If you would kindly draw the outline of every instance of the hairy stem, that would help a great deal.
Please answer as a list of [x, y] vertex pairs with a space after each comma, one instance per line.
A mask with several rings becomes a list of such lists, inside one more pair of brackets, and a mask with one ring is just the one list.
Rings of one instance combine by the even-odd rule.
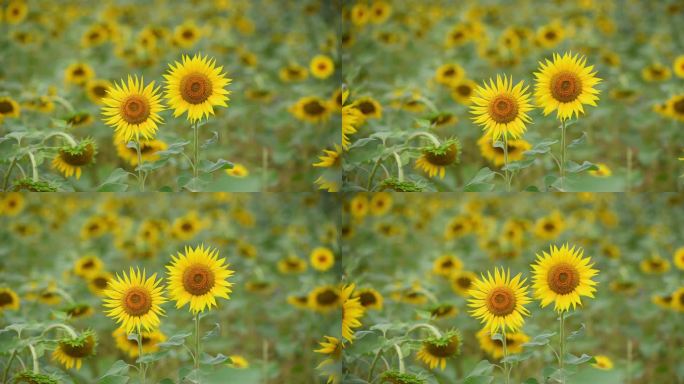
[[5, 384], [7, 383], [8, 374], [11, 367], [12, 363], [16, 356], [18, 351], [16, 348], [12, 353], [7, 363], [7, 365], [4, 371], [2, 383]]
[[195, 316], [195, 351], [195, 357], [196, 357], [194, 366], [195, 370], [199, 370], [200, 364], [200, 333], [199, 335], [200, 329], [200, 324], [199, 311]]
[[193, 126], [194, 140], [193, 146], [194, 152], [193, 158], [194, 160], [193, 174], [194, 178], [198, 178], [199, 168], [199, 132], [198, 121], [196, 121]]

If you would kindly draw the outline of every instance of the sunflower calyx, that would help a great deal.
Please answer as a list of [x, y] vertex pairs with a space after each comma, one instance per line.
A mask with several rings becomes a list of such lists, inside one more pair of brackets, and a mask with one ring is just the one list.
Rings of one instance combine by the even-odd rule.
[[87, 138], [82, 140], [74, 146], [68, 145], [61, 147], [58, 151], [61, 158], [70, 165], [78, 166], [82, 166], [94, 163], [94, 159], [97, 152], [97, 146], [95, 142], [92, 138]]
[[381, 382], [384, 384], [426, 384], [427, 380], [416, 375], [408, 373], [403, 373], [393, 370], [388, 370], [383, 373], [381, 377], [383, 381]]
[[52, 376], [47, 375], [33, 372], [27, 370], [15, 375], [14, 379], [12, 382], [16, 384], [22, 383], [33, 384], [58, 384], [58, 380]]
[[439, 146], [435, 145], [427, 146], [420, 149], [422, 153], [428, 160], [432, 164], [442, 166], [446, 166], [459, 163], [461, 154], [461, 144], [459, 138], [453, 137], [442, 142]]
[[429, 351], [431, 355], [445, 358], [459, 355], [461, 351], [462, 339], [461, 332], [457, 329], [452, 329], [444, 333], [441, 337], [433, 335], [422, 340], [423, 345]]
[[12, 186], [13, 191], [47, 192], [53, 192], [57, 191], [57, 187], [50, 182], [41, 180], [35, 181], [30, 178], [23, 178], [14, 181]]
[[408, 180], [401, 181], [396, 178], [389, 178], [383, 180], [380, 184], [380, 190], [384, 191], [389, 190], [399, 192], [420, 192], [425, 191], [426, 187], [424, 183], [420, 182], [416, 182]]

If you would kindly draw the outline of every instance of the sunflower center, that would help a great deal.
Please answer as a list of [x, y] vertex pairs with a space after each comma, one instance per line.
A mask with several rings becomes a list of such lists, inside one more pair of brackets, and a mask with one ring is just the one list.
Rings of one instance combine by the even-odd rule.
[[[679, 301], [681, 305], [684, 305], [684, 295], [680, 295], [679, 297]], [[671, 297], [670, 300], [671, 301], [672, 301]]]
[[129, 316], [141, 316], [147, 314], [150, 310], [152, 306], [152, 298], [149, 291], [141, 287], [131, 287], [123, 298], [123, 309]]
[[365, 115], [367, 115], [375, 113], [376, 109], [374, 104], [370, 102], [365, 101], [358, 104], [358, 109]]
[[90, 269], [94, 267], [95, 265], [95, 264], [92, 260], [88, 260], [83, 264], [83, 268], [86, 269]]
[[94, 285], [99, 288], [102, 289], [106, 288], [108, 283], [107, 279], [100, 277], [98, 277], [93, 280]]
[[451, 338], [447, 344], [441, 345], [443, 344], [438, 344], [427, 342], [423, 345], [429, 354], [435, 357], [444, 358], [449, 357], [453, 355], [457, 352], [458, 345], [455, 338]]
[[315, 116], [323, 114], [325, 111], [325, 107], [319, 102], [314, 100], [304, 104], [303, 108], [307, 115], [313, 115]]
[[422, 154], [430, 164], [438, 166], [444, 166], [451, 165], [455, 161], [457, 153], [457, 148], [455, 144], [453, 144], [443, 153], [434, 153], [430, 151], [426, 151]]
[[13, 104], [8, 101], [0, 101], [0, 114], [7, 114], [13, 112]]
[[210, 268], [204, 265], [196, 264], [186, 269], [186, 270], [183, 274], [183, 288], [189, 293], [195, 296], [200, 296], [206, 294], [214, 287], [215, 281], [215, 277]]
[[150, 106], [147, 100], [140, 95], [131, 95], [121, 104], [121, 116], [123, 120], [130, 124], [136, 125], [146, 121], [150, 115]]
[[551, 93], [554, 99], [565, 103], [575, 101], [582, 91], [582, 83], [580, 78], [575, 74], [567, 71], [556, 74], [551, 81]]
[[60, 343], [59, 346], [60, 350], [65, 354], [73, 358], [83, 358], [92, 355], [94, 348], [95, 343], [91, 335], [84, 340], [82, 345], [71, 345], [67, 343]]
[[339, 298], [338, 294], [335, 292], [331, 290], [327, 290], [325, 291], [320, 293], [316, 296], [316, 300], [319, 304], [324, 305], [331, 305], [337, 302]]
[[374, 294], [370, 292], [363, 292], [358, 296], [360, 302], [362, 306], [366, 307], [370, 305], [372, 305], [376, 303], [376, 298]]
[[467, 277], [459, 277], [456, 281], [456, 282], [458, 285], [459, 286], [466, 289], [470, 287], [471, 285], [471, 279]]
[[673, 104], [673, 108], [676, 112], [680, 114], [684, 114], [684, 98], [678, 101]]
[[513, 312], [516, 306], [516, 298], [514, 293], [509, 287], [497, 287], [492, 290], [487, 298], [487, 307], [490, 312], [496, 316], [506, 316]]
[[552, 267], [548, 274], [547, 281], [550, 289], [554, 292], [561, 295], [567, 294], [573, 291], [579, 284], [579, 271], [573, 266], [566, 263], [562, 263]]
[[107, 92], [107, 88], [103, 86], [98, 85], [98, 86], [93, 87], [93, 93], [99, 97], [105, 97]]
[[466, 85], [459, 85], [456, 89], [456, 90], [460, 95], [464, 96], [468, 96], [472, 93], [472, 89], [470, 86]]
[[495, 122], [503, 124], [513, 121], [518, 115], [518, 104], [511, 96], [502, 94], [503, 95], [498, 95], [490, 102], [489, 111], [490, 116]]
[[59, 151], [59, 155], [62, 161], [72, 166], [83, 166], [88, 164], [92, 161], [94, 154], [94, 149], [92, 144], [88, 144], [83, 150], [77, 153], [70, 153], [66, 151], [62, 150]]
[[212, 84], [210, 80], [206, 75], [199, 73], [193, 73], [186, 76], [181, 80], [180, 87], [182, 98], [189, 103], [194, 104], [199, 104], [207, 100], [212, 95]]
[[9, 293], [5, 292], [0, 292], [0, 307], [13, 303], [13, 298]]

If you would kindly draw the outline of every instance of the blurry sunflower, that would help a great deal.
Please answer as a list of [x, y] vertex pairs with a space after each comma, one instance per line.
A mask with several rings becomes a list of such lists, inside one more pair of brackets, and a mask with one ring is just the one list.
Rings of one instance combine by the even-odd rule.
[[[130, 338], [127, 332], [121, 328], [117, 328], [112, 334], [118, 349], [127, 354], [130, 358], [135, 359], [139, 356], [139, 348], [137, 338]], [[153, 331], [145, 331], [141, 332], [141, 342], [143, 353], [147, 354], [155, 352], [159, 350], [158, 344], [164, 342], [167, 338], [165, 334], [157, 329]]]
[[18, 118], [20, 115], [20, 107], [18, 103], [13, 99], [9, 97], [4, 96], [0, 98], [0, 124], [4, 118]]
[[367, 96], [356, 99], [351, 105], [355, 108], [360, 111], [364, 118], [365, 119], [371, 119], [373, 118], [378, 119], [382, 117], [382, 107], [378, 101], [371, 97]]
[[468, 217], [462, 216], [456, 216], [449, 221], [445, 229], [444, 236], [446, 240], [450, 240], [458, 238], [464, 236], [472, 231], [472, 223]]
[[369, 206], [371, 214], [377, 216], [381, 216], [387, 213], [392, 207], [393, 200], [391, 194], [386, 192], [379, 192], [373, 194], [370, 200]]
[[174, 118], [186, 112], [188, 120], [195, 122], [210, 115], [214, 115], [214, 106], [227, 107], [228, 96], [231, 92], [223, 88], [230, 84], [232, 80], [222, 73], [223, 67], [216, 67], [214, 60], [197, 54], [191, 58], [185, 54], [182, 58], [182, 63], [169, 64], [170, 72], [163, 76], [166, 80], [166, 98], [170, 108], [174, 109]]
[[279, 74], [279, 78], [284, 82], [294, 82], [301, 81], [305, 80], [308, 76], [308, 72], [306, 68], [297, 64], [290, 64], [285, 67], [280, 69]]
[[668, 80], [671, 76], [671, 72], [669, 68], [659, 63], [653, 63], [643, 68], [641, 74], [643, 79], [648, 82], [658, 82]]
[[596, 72], [592, 72], [594, 67], [585, 65], [586, 58], [576, 55], [572, 56], [571, 53], [566, 53], [562, 56], [554, 53], [552, 62], [547, 59], [545, 63], [540, 62], [540, 71], [535, 73], [536, 79], [535, 95], [538, 105], [543, 108], [543, 112], [545, 116], [555, 110], [557, 111], [557, 116], [561, 121], [584, 113], [583, 104], [595, 106], [599, 92], [595, 87], [601, 80], [596, 76]]
[[581, 305], [581, 295], [593, 298], [597, 282], [591, 279], [598, 274], [598, 270], [592, 268], [594, 264], [589, 257], [583, 258], [583, 249], [574, 247], [570, 248], [567, 243], [560, 248], [551, 245], [550, 253], [543, 252], [542, 255], [537, 254], [536, 264], [532, 264], [535, 297], [541, 301], [541, 308], [545, 307], [553, 302], [554, 308], [557, 312], [569, 311], [571, 304], [574, 310], [577, 304]]
[[118, 137], [125, 142], [142, 139], [152, 139], [156, 133], [158, 125], [162, 123], [162, 118], [157, 114], [164, 109], [161, 103], [158, 88], [154, 88], [154, 81], [145, 86], [142, 78], [128, 76], [127, 84], [122, 80], [120, 85], [116, 85], [108, 91], [107, 97], [103, 100], [104, 106], [102, 112], [105, 117], [105, 123], [113, 127]]
[[20, 307], [20, 300], [18, 295], [10, 288], [0, 288], [0, 314], [5, 310], [18, 310]]
[[53, 159], [51, 166], [59, 171], [66, 177], [70, 177], [74, 176], [78, 179], [80, 179], [82, 172], [82, 167], [93, 163], [97, 151], [97, 147], [93, 139], [83, 139], [76, 146], [66, 145], [58, 149], [58, 153]]
[[461, 351], [462, 339], [460, 332], [456, 329], [445, 332], [442, 336], [432, 335], [426, 338], [421, 341], [421, 347], [417, 352], [416, 357], [427, 365], [431, 370], [439, 366], [443, 371], [446, 367], [446, 359], [459, 355]]
[[23, 194], [16, 192], [0, 195], [0, 214], [8, 216], [15, 216], [19, 214], [24, 208], [26, 204], [25, 199]]
[[473, 283], [473, 287], [469, 292], [468, 306], [472, 308], [470, 314], [475, 318], [480, 320], [491, 333], [495, 333], [500, 330], [506, 333], [506, 330], [514, 332], [521, 328], [524, 322], [523, 315], [530, 315], [524, 305], [530, 302], [525, 284], [526, 279], [521, 279], [521, 273], [512, 278], [509, 271], [496, 268], [494, 276], [488, 271], [487, 278], [483, 275]]
[[561, 215], [559, 211], [553, 211], [549, 216], [543, 217], [538, 219], [535, 223], [534, 228], [534, 232], [536, 236], [542, 239], [547, 240], [551, 240], [555, 239], [564, 231], [566, 226], [565, 221]]
[[[10, 1], [5, 12], [5, 20], [10, 24], [17, 24], [23, 21], [27, 17], [29, 10], [25, 0], [10, 0]], [[2, 10], [0, 7], [0, 13]]]
[[607, 356], [603, 355], [595, 355], [594, 358], [596, 361], [592, 366], [599, 369], [604, 370], [610, 370], [612, 369], [614, 365], [612, 360]]
[[402, 288], [392, 293], [393, 299], [400, 302], [403, 302], [414, 305], [422, 305], [427, 304], [428, 298], [424, 292], [422, 287], [418, 283], [414, 283], [409, 287]]
[[458, 309], [452, 304], [446, 304], [442, 303], [442, 304], [433, 305], [432, 307], [428, 308], [428, 313], [429, 311], [431, 319], [443, 319], [453, 317], [458, 314]]
[[318, 123], [326, 121], [329, 117], [332, 110], [329, 105], [329, 101], [313, 96], [307, 96], [299, 99], [296, 103], [291, 106], [289, 110], [294, 116], [300, 120], [312, 123]]
[[289, 295], [287, 298], [287, 302], [297, 308], [302, 309], [307, 309], [309, 308], [308, 295]]
[[85, 86], [87, 94], [91, 101], [97, 104], [104, 104], [104, 100], [112, 87], [112, 83], [107, 80], [101, 79], [91, 79], [86, 82]]
[[190, 211], [185, 215], [174, 220], [172, 224], [172, 236], [180, 240], [187, 241], [195, 237], [204, 227], [203, 222], [195, 211]]
[[74, 273], [78, 276], [85, 278], [89, 278], [101, 270], [103, 266], [102, 260], [98, 257], [94, 255], [88, 255], [80, 258], [75, 262], [74, 269]]
[[249, 176], [249, 171], [243, 164], [239, 163], [234, 163], [233, 168], [227, 169], [225, 170], [226, 174], [232, 177], [241, 178], [243, 178]]
[[93, 307], [85, 303], [74, 303], [67, 307], [62, 309], [62, 312], [66, 313], [67, 317], [72, 319], [89, 317], [93, 315], [94, 311]]
[[240, 369], [247, 368], [249, 367], [249, 363], [243, 356], [239, 355], [229, 355], [228, 358], [230, 362], [229, 365], [230, 367]]
[[183, 24], [178, 26], [174, 29], [173, 42], [182, 48], [190, 48], [194, 46], [201, 37], [201, 31], [193, 22], [187, 22]]
[[384, 299], [382, 295], [376, 290], [372, 288], [362, 288], [354, 291], [353, 296], [358, 298], [361, 305], [367, 310], [382, 310]]
[[684, 122], [684, 95], [675, 95], [670, 98], [666, 103], [664, 107], [664, 114], [667, 116], [676, 120]]
[[600, 249], [602, 254], [606, 257], [610, 259], [619, 259], [620, 257], [620, 248], [614, 244], [610, 243], [603, 243]]
[[250, 88], [250, 89], [245, 90], [245, 95], [248, 100], [256, 101], [265, 103], [269, 103], [274, 99], [275, 93], [267, 89], [255, 88], [254, 89]]
[[330, 150], [324, 149], [323, 154], [319, 156], [319, 162], [312, 165], [315, 167], [323, 167], [327, 168], [338, 167], [341, 165], [341, 159], [342, 149], [339, 145], [335, 144], [334, 146], [334, 150]]
[[60, 295], [57, 291], [56, 283], [50, 282], [46, 288], [39, 291], [37, 297], [40, 302], [49, 305], [57, 305], [61, 303], [62, 299]]
[[447, 63], [437, 68], [436, 72], [435, 79], [438, 83], [448, 86], [453, 86], [457, 82], [464, 78], [465, 74], [465, 70], [459, 65], [454, 63]]
[[656, 295], [658, 294], [651, 296], [651, 301], [655, 304], [661, 308], [665, 309], [669, 309], [668, 310], [672, 308], [672, 302], [673, 298], [672, 295]]
[[69, 65], [65, 71], [65, 81], [68, 83], [78, 85], [84, 85], [95, 76], [95, 72], [88, 64], [81, 62], [77, 62]]
[[610, 168], [604, 163], [595, 163], [598, 168], [597, 170], [589, 170], [588, 173], [593, 176], [598, 177], [608, 177], [612, 175], [612, 172]]
[[81, 46], [85, 48], [89, 48], [94, 47], [100, 45], [104, 43], [108, 40], [109, 36], [108, 30], [100, 24], [94, 24], [89, 26], [81, 38]]
[[280, 273], [287, 274], [295, 274], [304, 272], [307, 268], [307, 262], [300, 258], [295, 255], [290, 255], [278, 261], [277, 267]]
[[471, 29], [467, 25], [463, 24], [457, 24], [451, 28], [447, 34], [445, 41], [445, 44], [447, 48], [457, 47], [463, 45], [471, 39], [472, 33]]
[[684, 312], [684, 287], [679, 287], [674, 293], [673, 291], [671, 305], [672, 309], [678, 312]]
[[341, 374], [340, 369], [336, 367], [341, 359], [342, 358], [343, 344], [340, 339], [330, 336], [324, 336], [324, 340], [319, 342], [321, 348], [313, 351], [316, 353], [322, 354], [328, 357], [320, 363], [316, 368], [319, 369], [325, 369], [324, 374], [328, 376], [326, 383], [329, 384], [337, 384], [341, 383]]
[[341, 293], [338, 289], [330, 285], [325, 285], [314, 288], [308, 295], [308, 304], [313, 309], [320, 312], [327, 312], [338, 307], [341, 302]]
[[156, 280], [156, 273], [147, 278], [145, 271], [135, 270], [131, 267], [128, 276], [124, 271], [121, 278], [117, 275], [116, 279], [110, 281], [105, 292], [106, 297], [103, 301], [103, 306], [109, 308], [105, 313], [117, 322], [128, 334], [134, 330], [138, 333], [142, 330], [149, 331], [158, 328], [160, 321], [159, 316], [164, 315], [164, 310], [159, 306], [167, 301], [162, 295], [161, 279]]
[[89, 279], [88, 284], [90, 291], [99, 296], [104, 296], [109, 283], [114, 277], [112, 274], [105, 271], [99, 271], [91, 276]]
[[640, 262], [640, 268], [644, 273], [651, 274], [661, 274], [667, 272], [670, 268], [670, 264], [667, 260], [656, 254], [653, 254], [652, 256]]
[[386, 1], [382, 0], [376, 0], [371, 4], [369, 12], [370, 16], [370, 22], [376, 24], [381, 24], [388, 20], [392, 13], [392, 8], [391, 4]]
[[340, 186], [338, 182], [329, 180], [323, 176], [319, 176], [314, 182], [314, 183], [318, 188], [318, 190], [324, 190], [328, 192], [338, 192], [340, 188]]
[[459, 162], [461, 153], [461, 144], [458, 138], [454, 137], [443, 141], [439, 146], [434, 145], [426, 146], [420, 149], [422, 153], [420, 157], [416, 160], [415, 167], [417, 169], [421, 169], [427, 173], [428, 177], [434, 177], [438, 175], [442, 180], [445, 176], [446, 172], [446, 167]]
[[186, 246], [183, 254], [179, 252], [177, 256], [172, 256], [172, 263], [167, 267], [168, 273], [168, 291], [171, 299], [176, 301], [176, 308], [181, 308], [189, 303], [189, 308], [192, 313], [196, 314], [217, 305], [216, 298], [229, 299], [232, 283], [227, 281], [234, 273], [225, 262], [225, 258], [219, 258], [217, 249], [205, 248], [201, 245], [193, 249]]
[[[165, 150], [169, 147], [164, 141], [153, 139], [151, 140], [140, 140], [140, 151], [143, 162], [153, 162], [159, 159], [161, 157], [156, 153]], [[118, 156], [127, 162], [132, 166], [137, 166], [138, 162], [138, 156], [136, 148], [128, 145], [128, 142], [121, 140], [116, 140], [115, 143]]]
[[319, 271], [326, 271], [330, 269], [334, 264], [335, 260], [333, 252], [329, 248], [323, 247], [317, 247], [311, 251], [310, 256], [310, 260], [311, 266], [315, 269]]
[[350, 14], [352, 23], [357, 26], [362, 26], [368, 23], [370, 16], [370, 11], [367, 5], [363, 3], [356, 3], [352, 8]]
[[684, 78], [684, 55], [680, 55], [675, 58], [675, 59], [673, 63], [673, 70], [676, 76], [682, 78]]
[[470, 105], [472, 102], [471, 98], [473, 95], [477, 87], [477, 83], [469, 79], [464, 78], [454, 82], [451, 86], [451, 97], [456, 101], [464, 105]]
[[350, 284], [343, 287], [341, 292], [342, 312], [342, 337], [352, 343], [354, 339], [354, 329], [362, 326], [360, 319], [365, 314], [365, 309], [360, 302], [360, 298], [352, 296], [355, 286], [354, 284]]
[[66, 117], [66, 122], [72, 127], [80, 127], [89, 125], [93, 123], [94, 119], [90, 113], [86, 112], [74, 112]]
[[329, 56], [323, 55], [317, 55], [310, 61], [310, 68], [311, 74], [315, 77], [319, 79], [326, 79], [332, 75], [335, 70], [335, 66], [333, 60]]
[[[501, 340], [492, 338], [490, 332], [486, 329], [481, 329], [476, 335], [481, 349], [494, 359], [498, 360], [504, 357], [503, 349], [503, 343]], [[515, 332], [507, 332], [505, 336], [506, 338], [506, 347], [508, 356], [509, 355], [522, 353], [523, 349], [523, 345], [530, 340], [530, 337], [521, 331]], [[498, 334], [502, 337], [504, 335]]]
[[345, 150], [348, 149], [351, 143], [348, 135], [351, 135], [357, 132], [357, 128], [365, 121], [365, 118], [361, 111], [351, 105], [346, 105], [342, 107], [342, 145]]
[[554, 21], [554, 22], [543, 26], [538, 29], [536, 36], [536, 40], [539, 45], [544, 48], [552, 48], [559, 44], [565, 37], [566, 33], [562, 25], [558, 22]]
[[57, 347], [53, 352], [51, 356], [52, 360], [57, 361], [63, 365], [67, 369], [75, 368], [76, 370], [80, 370], [83, 359], [94, 356], [97, 343], [97, 338], [95, 332], [88, 330], [75, 337], [65, 337], [59, 340]]
[[612, 291], [621, 294], [630, 296], [636, 294], [638, 286], [635, 282], [627, 280], [620, 279], [611, 281], [609, 286]]
[[[503, 148], [492, 145], [494, 144], [490, 136], [484, 134], [477, 142], [481, 152], [482, 156], [496, 166], [500, 166], [504, 165], [504, 152]], [[524, 160], [524, 152], [525, 152], [532, 148], [530, 143], [523, 139], [515, 139], [511, 140], [507, 140], [507, 144], [508, 158], [509, 162]]]
[[678, 247], [680, 248], [676, 249], [673, 255], [673, 262], [676, 267], [681, 270], [684, 270], [684, 247]]
[[433, 273], [442, 276], [447, 277], [451, 276], [455, 272], [461, 270], [463, 266], [463, 262], [456, 256], [451, 254], [444, 254], [436, 259], [433, 263]]
[[483, 86], [479, 86], [475, 91], [475, 95], [471, 99], [473, 104], [470, 108], [471, 114], [476, 115], [472, 118], [476, 123], [483, 126], [483, 130], [496, 141], [502, 136], [516, 139], [522, 136], [526, 129], [525, 124], [531, 121], [527, 113], [534, 108], [529, 101], [529, 96], [522, 80], [513, 87], [513, 79], [504, 76], [503, 81], [498, 74], [496, 84], [491, 78], [489, 84], [485, 82]]

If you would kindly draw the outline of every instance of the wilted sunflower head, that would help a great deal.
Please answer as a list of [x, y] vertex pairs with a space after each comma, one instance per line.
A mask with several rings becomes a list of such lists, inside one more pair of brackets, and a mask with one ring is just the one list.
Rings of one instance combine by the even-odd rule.
[[53, 352], [52, 359], [58, 361], [68, 369], [75, 367], [78, 371], [81, 368], [82, 360], [95, 355], [95, 351], [97, 344], [97, 338], [95, 332], [91, 330], [88, 330], [75, 337], [65, 337], [59, 340], [57, 348]]
[[425, 338], [422, 342], [421, 349], [417, 352], [417, 357], [428, 365], [432, 369], [438, 366], [443, 370], [446, 368], [446, 359], [459, 355], [462, 342], [462, 338], [460, 332], [456, 328], [448, 331], [439, 337], [435, 335]]
[[82, 140], [74, 146], [69, 145], [59, 148], [57, 155], [53, 160], [52, 167], [58, 170], [66, 177], [70, 177], [75, 175], [78, 180], [81, 175], [81, 167], [88, 165], [94, 162], [94, 159], [97, 152], [97, 147], [93, 139], [88, 138], [83, 140]]
[[432, 145], [421, 148], [421, 155], [416, 162], [415, 167], [421, 169], [427, 173], [429, 177], [433, 177], [439, 174], [440, 178], [444, 178], [446, 170], [446, 167], [459, 162], [461, 153], [461, 143], [457, 138], [453, 137], [444, 141], [439, 145]]

